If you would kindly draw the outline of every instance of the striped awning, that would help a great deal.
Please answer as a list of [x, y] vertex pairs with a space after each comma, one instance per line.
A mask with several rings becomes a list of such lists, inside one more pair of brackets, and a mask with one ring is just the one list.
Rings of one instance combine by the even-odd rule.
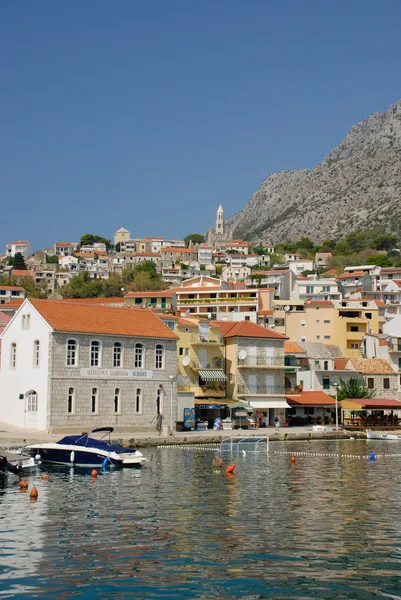
[[202, 369], [198, 369], [198, 373], [201, 378], [205, 381], [218, 382], [222, 382], [227, 380], [227, 378], [223, 370], [221, 369], [208, 369], [206, 370]]

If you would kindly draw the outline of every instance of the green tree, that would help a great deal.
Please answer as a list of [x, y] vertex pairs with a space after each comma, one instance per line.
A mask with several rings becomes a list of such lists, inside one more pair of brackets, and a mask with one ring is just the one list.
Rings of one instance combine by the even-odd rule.
[[51, 256], [46, 255], [46, 263], [49, 264], [57, 264], [59, 263], [59, 259], [58, 256], [55, 255]]
[[111, 240], [108, 239], [100, 236], [88, 233], [84, 235], [83, 235], [80, 240], [80, 245], [92, 245], [95, 243], [104, 243], [105, 245], [108, 250], [111, 246]]
[[119, 241], [117, 244], [116, 243], [114, 248], [116, 252], [120, 252], [121, 247], [121, 243]]
[[389, 234], [383, 234], [377, 236], [373, 238], [372, 243], [373, 248], [377, 250], [385, 250], [387, 251], [393, 249], [397, 244], [397, 237], [393, 235]]
[[74, 276], [68, 284], [59, 290], [62, 296], [68, 298], [79, 298], [102, 297], [102, 280], [90, 278], [89, 273], [84, 272]]
[[370, 246], [368, 236], [366, 232], [357, 231], [353, 231], [346, 236], [345, 241], [352, 252], [359, 252], [366, 248]]
[[350, 248], [347, 243], [348, 242], [342, 241], [341, 242], [337, 242], [334, 249], [336, 255], [344, 256], [349, 254], [350, 252]]
[[192, 244], [201, 244], [205, 242], [205, 236], [201, 234], [195, 233], [187, 235], [184, 239], [185, 243], [187, 247], [189, 246], [189, 242], [192, 241]]
[[102, 290], [104, 297], [120, 297], [123, 295], [124, 291], [123, 292], [124, 286], [121, 277], [116, 274], [112, 274], [109, 278], [102, 281]]
[[302, 237], [301, 239], [296, 242], [297, 251], [298, 250], [302, 250], [310, 252], [314, 249], [315, 245], [314, 242], [307, 237]]
[[393, 265], [392, 261], [388, 256], [380, 254], [377, 254], [373, 255], [369, 255], [366, 260], [366, 264], [370, 265], [374, 265], [382, 267], [389, 267]]
[[368, 388], [364, 380], [360, 377], [352, 377], [347, 381], [340, 379], [340, 384], [338, 388], [337, 396], [339, 401], [343, 400], [346, 398], [372, 398], [374, 395], [374, 390], [368, 389]]
[[137, 265], [136, 266], [134, 270], [134, 278], [138, 273], [143, 272], [148, 273], [151, 279], [157, 279], [159, 276], [154, 262], [150, 260], [146, 260], [146, 261], [141, 262]]
[[16, 253], [14, 257], [13, 264], [14, 269], [19, 270], [27, 270], [27, 268], [23, 255], [20, 253]]

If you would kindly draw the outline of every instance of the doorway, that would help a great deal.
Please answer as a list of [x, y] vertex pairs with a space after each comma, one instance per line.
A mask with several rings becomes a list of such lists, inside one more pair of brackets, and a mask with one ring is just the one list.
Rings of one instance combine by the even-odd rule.
[[38, 401], [38, 396], [35, 390], [29, 390], [25, 395], [25, 427], [30, 428], [37, 428], [37, 423]]

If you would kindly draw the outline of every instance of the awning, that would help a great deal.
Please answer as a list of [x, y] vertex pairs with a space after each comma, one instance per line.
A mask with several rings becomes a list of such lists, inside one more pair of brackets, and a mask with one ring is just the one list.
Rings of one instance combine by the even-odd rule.
[[242, 402], [238, 401], [231, 404], [229, 406], [230, 409], [243, 409], [249, 412], [253, 412], [253, 408], [247, 403]]
[[278, 399], [270, 398], [272, 399], [250, 398], [248, 396], [250, 404], [253, 408], [291, 408], [287, 402], [283, 399]]
[[217, 406], [217, 405], [222, 407], [225, 406], [231, 407], [232, 403], [232, 400], [215, 400], [214, 398], [208, 397], [210, 398], [199, 398], [195, 399], [195, 406], [206, 405], [212, 404]]
[[227, 379], [226, 375], [222, 369], [198, 369], [198, 373], [201, 378], [205, 381], [220, 382], [226, 381]]

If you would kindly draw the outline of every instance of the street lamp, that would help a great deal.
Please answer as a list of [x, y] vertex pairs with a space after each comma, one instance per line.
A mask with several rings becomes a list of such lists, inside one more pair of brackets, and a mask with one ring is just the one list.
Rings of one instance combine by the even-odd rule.
[[171, 384], [171, 388], [170, 407], [170, 434], [173, 435], [173, 390], [174, 384], [177, 379], [176, 375], [171, 375], [167, 377], [170, 380]]
[[335, 421], [336, 425], [335, 426], [335, 430], [338, 431], [338, 386], [339, 386], [338, 382], [333, 383], [333, 385], [335, 388], [336, 394], [335, 401], [336, 399], [335, 408]]

